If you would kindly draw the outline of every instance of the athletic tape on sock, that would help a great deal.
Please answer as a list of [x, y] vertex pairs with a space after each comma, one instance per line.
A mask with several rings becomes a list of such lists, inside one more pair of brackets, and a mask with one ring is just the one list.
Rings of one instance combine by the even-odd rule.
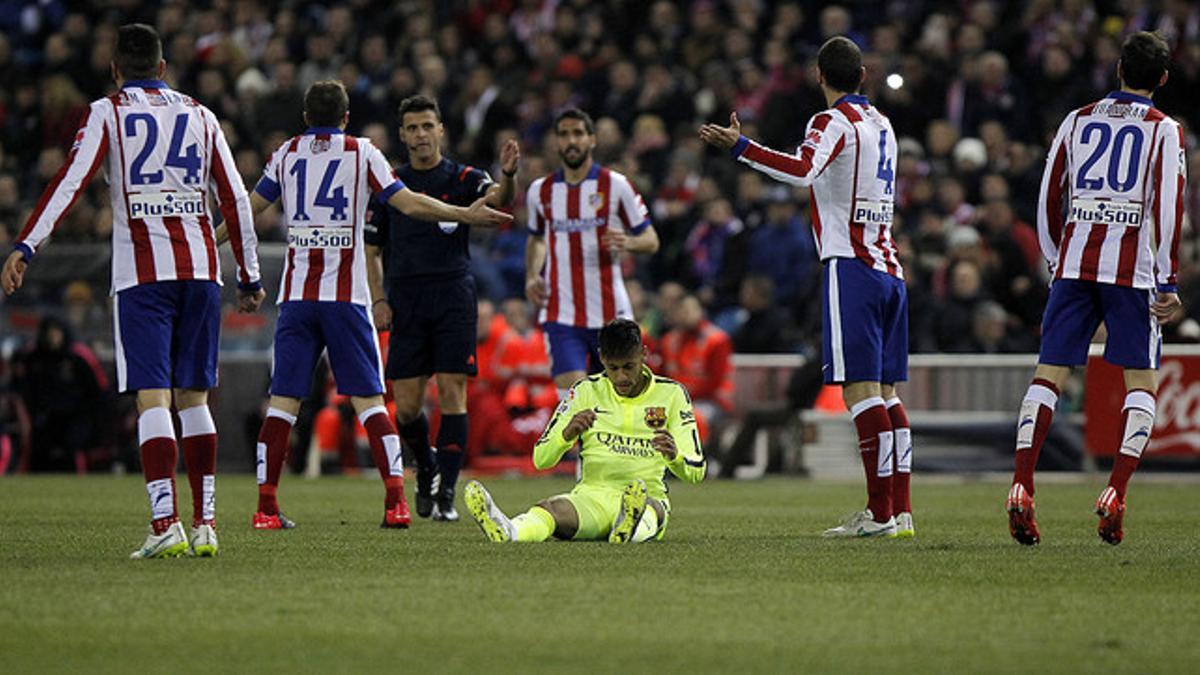
[[852, 417], [857, 417], [863, 412], [875, 406], [884, 406], [884, 400], [880, 397], [869, 397], [851, 406], [850, 411]]
[[175, 434], [170, 411], [164, 407], [153, 407], [142, 412], [138, 419], [138, 427], [139, 445], [153, 438], [166, 438], [175, 441]]
[[885, 406], [889, 409], [901, 403], [901, 400], [898, 396], [890, 398], [885, 401]]
[[897, 473], [911, 473], [912, 461], [912, 452], [913, 448], [911, 438], [911, 429], [907, 428], [901, 428], [894, 430], [895, 437], [896, 469]]
[[402, 447], [400, 439], [397, 435], [389, 434], [382, 437], [382, 440], [389, 465], [389, 475], [394, 476], [403, 476], [404, 471], [402, 455]]
[[297, 419], [296, 415], [294, 415], [278, 409], [270, 407], [267, 412], [266, 417], [276, 417], [286, 421], [290, 425], [294, 425]]
[[1126, 419], [1120, 453], [1136, 458], [1140, 458], [1148, 443], [1154, 425], [1154, 414], [1137, 407], [1129, 407], [1124, 410]]
[[204, 475], [202, 479], [202, 493], [203, 497], [202, 504], [202, 519], [208, 521], [215, 520], [215, 475]]
[[179, 410], [180, 425], [180, 437], [185, 438], [202, 435], [215, 434], [216, 428], [210, 410], [206, 404]]
[[1055, 409], [1058, 397], [1054, 391], [1045, 386], [1037, 384], [1031, 384], [1022, 402], [1018, 419], [1016, 450], [1023, 450], [1032, 447], [1034, 435], [1038, 424], [1039, 407], [1046, 406], [1051, 412]]
[[891, 476], [893, 472], [892, 462], [895, 447], [894, 440], [894, 432], [889, 431], [878, 434], [879, 444], [877, 471], [877, 476], [881, 478], [886, 478]]
[[259, 441], [256, 446], [256, 477], [258, 486], [267, 483], [267, 444]]
[[153, 520], [174, 516], [174, 498], [171, 479], [165, 478], [149, 481], [146, 485]]
[[1156, 401], [1155, 396], [1148, 392], [1143, 390], [1136, 390], [1128, 393], [1124, 401], [1123, 410], [1134, 408], [1142, 410], [1154, 416], [1156, 412]]
[[386, 408], [382, 406], [373, 406], [361, 412], [358, 416], [359, 421], [365, 426], [368, 419], [377, 414], [382, 414], [386, 417], [388, 413]]

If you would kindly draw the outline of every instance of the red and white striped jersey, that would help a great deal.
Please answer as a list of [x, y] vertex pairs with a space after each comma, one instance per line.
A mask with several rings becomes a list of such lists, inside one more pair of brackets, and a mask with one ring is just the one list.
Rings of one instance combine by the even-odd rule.
[[809, 121], [804, 140], [794, 155], [776, 152], [742, 136], [731, 150], [734, 158], [782, 182], [810, 189], [812, 222], [820, 260], [826, 261], [832, 258], [857, 258], [874, 269], [901, 278], [903, 273], [891, 231], [894, 201], [894, 163], [897, 156], [897, 143], [890, 121], [862, 95], [844, 95], [830, 108], [817, 114]]
[[1074, 279], [1175, 292], [1179, 236], [1183, 218], [1186, 164], [1182, 127], [1154, 107], [1151, 99], [1118, 90], [1098, 101], [1071, 112], [1061, 124], [1049, 152], [1041, 186], [1038, 219], [1039, 242], [1056, 278]]
[[272, 154], [255, 189], [259, 195], [271, 202], [282, 199], [283, 222], [287, 229], [288, 251], [277, 302], [296, 301], [329, 301], [350, 302], [366, 306], [370, 304], [364, 237], [366, 215], [372, 194], [378, 193], [383, 202], [405, 185], [396, 178], [386, 158], [369, 140], [346, 135], [338, 128], [310, 128], [306, 133], [288, 140]]
[[209, 204], [210, 195], [215, 196], [228, 228], [238, 270], [239, 287], [254, 288], [260, 283], [256, 236], [248, 196], [223, 133], [214, 114], [189, 96], [172, 90], [160, 80], [126, 81], [119, 93], [92, 102], [62, 169], [49, 184], [15, 244], [28, 257], [45, 241], [103, 164], [111, 187], [113, 253], [112, 274], [114, 292], [140, 284], [173, 280], [221, 280]]
[[542, 273], [549, 292], [548, 304], [539, 312], [539, 323], [552, 322], [575, 327], [600, 328], [615, 318], [632, 318], [632, 310], [620, 268], [620, 257], [600, 243], [610, 226], [620, 228], [632, 235], [638, 235], [652, 225], [644, 201], [624, 175], [594, 163], [586, 178], [576, 186], [566, 182], [562, 169], [532, 182], [527, 193], [528, 228], [533, 235], [546, 237], [548, 256]]

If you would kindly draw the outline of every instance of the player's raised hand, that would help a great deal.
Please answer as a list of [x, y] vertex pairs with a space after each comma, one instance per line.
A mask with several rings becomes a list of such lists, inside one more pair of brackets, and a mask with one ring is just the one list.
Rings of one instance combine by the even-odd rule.
[[1182, 308], [1181, 302], [1177, 293], [1156, 293], [1155, 300], [1150, 307], [1150, 311], [1160, 325], [1168, 323], [1176, 319]]
[[617, 228], [608, 228], [601, 242], [603, 246], [614, 252], [623, 252], [626, 250], [628, 238], [624, 230]]
[[596, 420], [597, 414], [594, 409], [585, 409], [575, 414], [562, 432], [563, 439], [569, 441], [573, 440], [592, 427]]
[[242, 313], [253, 313], [258, 310], [265, 297], [265, 291], [261, 288], [254, 291], [238, 291], [238, 311]]
[[473, 225], [488, 226], [498, 226], [512, 221], [512, 215], [488, 207], [486, 203], [486, 197], [481, 197], [474, 202], [465, 211], [463, 222]]
[[500, 158], [500, 165], [503, 172], [507, 175], [514, 174], [518, 169], [520, 157], [520, 147], [518, 142], [514, 139], [510, 139], [501, 147]]
[[678, 456], [678, 450], [672, 435], [667, 429], [657, 429], [651, 442], [653, 448], [659, 452], [671, 462]]
[[537, 308], [545, 307], [548, 301], [548, 293], [546, 283], [540, 276], [527, 280], [525, 290], [527, 299]]
[[736, 112], [731, 112], [730, 117], [730, 126], [722, 127], [715, 124], [704, 124], [699, 131], [699, 135], [704, 142], [723, 149], [730, 149], [736, 144], [741, 135], [741, 127]]
[[17, 251], [13, 251], [4, 264], [3, 271], [0, 275], [4, 292], [6, 295], [10, 295], [23, 285], [23, 276], [28, 266], [21, 252]]

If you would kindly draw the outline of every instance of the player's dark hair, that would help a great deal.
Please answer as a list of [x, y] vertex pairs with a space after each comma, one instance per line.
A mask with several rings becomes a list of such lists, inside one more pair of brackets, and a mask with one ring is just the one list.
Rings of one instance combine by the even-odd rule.
[[135, 23], [122, 26], [118, 29], [114, 61], [122, 78], [129, 80], [144, 79], [152, 79], [158, 77], [158, 66], [162, 59], [162, 48], [158, 33], [154, 28], [145, 24]]
[[398, 107], [397, 116], [402, 126], [404, 122], [404, 116], [408, 113], [417, 113], [427, 111], [432, 111], [439, 122], [441, 122], [442, 118], [439, 105], [436, 101], [425, 95], [418, 94], [405, 98]]
[[1163, 74], [1167, 71], [1170, 60], [1169, 48], [1165, 41], [1155, 33], [1142, 31], [1130, 35], [1123, 44], [1120, 61], [1121, 78], [1124, 85], [1132, 89], [1154, 91], [1158, 86]]
[[572, 107], [562, 111], [555, 117], [554, 124], [554, 128], [557, 133], [560, 122], [566, 119], [573, 119], [582, 121], [586, 130], [589, 135], [595, 135], [595, 127], [594, 122], [590, 115], [581, 109]]
[[335, 127], [341, 124], [348, 110], [349, 98], [344, 86], [339, 80], [325, 80], [316, 82], [310, 86], [305, 95], [304, 102], [304, 111], [307, 117], [309, 125], [316, 127]]
[[847, 37], [837, 36], [826, 41], [821, 47], [817, 55], [818, 68], [830, 88], [838, 92], [853, 93], [858, 91], [861, 83], [862, 55], [858, 46]]
[[619, 318], [613, 320], [604, 326], [600, 331], [598, 339], [599, 351], [601, 356], [609, 358], [618, 358], [632, 355], [639, 352], [643, 346], [641, 330], [638, 324], [630, 319]]

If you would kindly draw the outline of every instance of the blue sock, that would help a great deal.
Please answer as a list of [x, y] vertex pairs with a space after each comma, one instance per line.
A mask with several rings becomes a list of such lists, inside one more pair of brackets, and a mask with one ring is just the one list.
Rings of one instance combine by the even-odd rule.
[[442, 415], [437, 444], [438, 448], [437, 459], [441, 481], [440, 485], [444, 488], [451, 488], [455, 486], [462, 463], [468, 435], [468, 415], [464, 414]]
[[404, 443], [411, 451], [418, 467], [423, 468], [432, 467], [435, 461], [429, 439], [429, 429], [428, 420], [423, 412], [408, 423], [402, 423], [398, 425], [398, 431]]

